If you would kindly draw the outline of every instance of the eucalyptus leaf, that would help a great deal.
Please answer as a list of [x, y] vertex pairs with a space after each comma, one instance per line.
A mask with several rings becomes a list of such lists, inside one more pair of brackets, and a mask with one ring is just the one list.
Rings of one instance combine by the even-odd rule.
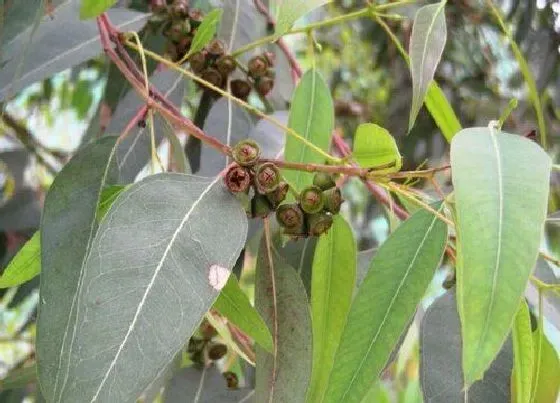
[[514, 366], [512, 376], [512, 389], [515, 390], [515, 403], [530, 403], [531, 395], [532, 378], [534, 370], [534, 356], [533, 339], [529, 309], [526, 302], [523, 300], [520, 305], [512, 329], [512, 335], [514, 358]]
[[4, 205], [0, 207], [0, 231], [21, 231], [31, 229], [38, 229], [41, 216], [41, 205], [36, 191], [29, 188], [23, 188], [14, 194]]
[[434, 80], [429, 87], [424, 101], [425, 105], [436, 124], [448, 142], [450, 142], [454, 135], [462, 129], [461, 125], [454, 111], [442, 90]]
[[312, 296], [311, 295], [312, 268], [317, 242], [317, 237], [309, 237], [291, 240], [281, 247], [282, 241], [280, 237], [276, 241], [278, 248], [278, 252], [290, 266], [294, 268], [299, 275], [305, 287], [308, 297]]
[[311, 381], [307, 394], [307, 402], [318, 402], [323, 400], [327, 387], [336, 352], [339, 344], [351, 303], [356, 281], [356, 269], [357, 261], [356, 242], [350, 225], [340, 216], [335, 216], [330, 231], [320, 238], [315, 249], [315, 254], [313, 262], [311, 300], [313, 332], [313, 365]]
[[540, 326], [533, 334], [533, 342], [535, 355], [534, 364], [534, 372], [532, 382], [531, 402], [537, 403], [544, 402], [556, 402], [560, 388], [560, 362], [556, 350], [543, 332]]
[[69, 336], [70, 358], [63, 361], [64, 376], [57, 394], [64, 401], [134, 401], [167, 366], [192, 334], [207, 310], [211, 307], [224, 285], [245, 241], [247, 226], [246, 214], [237, 201], [224, 187], [220, 177], [208, 178], [169, 173], [150, 176], [131, 186], [119, 196], [101, 223], [92, 245], [78, 290], [76, 324]]
[[39, 274], [41, 268], [40, 257], [40, 235], [37, 231], [25, 244], [7, 266], [0, 277], [0, 288], [5, 288], [17, 286], [30, 280]]
[[522, 137], [488, 128], [473, 128], [463, 130], [454, 137], [451, 146], [452, 177], [455, 193], [457, 244], [457, 298], [462, 327], [463, 349], [463, 368], [466, 386], [481, 378], [500, 349], [510, 330], [530, 274], [536, 262], [547, 208], [551, 162], [547, 154], [535, 143]]
[[97, 220], [101, 221], [108, 211], [118, 196], [125, 190], [127, 186], [123, 185], [110, 185], [103, 188], [101, 193], [97, 210]]
[[441, 58], [447, 37], [447, 32], [444, 9], [447, 0], [443, 0], [439, 3], [422, 6], [418, 11], [415, 17], [411, 36], [409, 49], [410, 59], [410, 67], [413, 85], [413, 92], [412, 103], [409, 121], [409, 132], [413, 126], [436, 70], [438, 64]]
[[359, 125], [354, 136], [353, 155], [357, 163], [363, 167], [374, 167], [391, 165], [388, 171], [399, 171], [402, 165], [402, 159], [395, 140], [387, 130], [375, 124], [369, 123]]
[[430, 212], [421, 210], [402, 223], [379, 248], [372, 261], [370, 268], [353, 301], [335, 358], [324, 402], [360, 402], [377, 379], [389, 358], [401, 335], [405, 331], [441, 260], [447, 240], [447, 225]]
[[117, 0], [81, 0], [80, 17], [82, 19], [86, 19], [93, 18], [98, 16], [107, 10], [117, 2]]
[[68, 336], [72, 333], [72, 329], [76, 324], [78, 290], [85, 266], [85, 261], [97, 228], [96, 211], [101, 192], [105, 184], [110, 182], [113, 178], [110, 160], [117, 138], [104, 138], [86, 146], [71, 159], [56, 177], [45, 199], [41, 228], [41, 250], [40, 303], [38, 309], [36, 346], [38, 374], [43, 394], [48, 401], [54, 401], [57, 389], [63, 381], [64, 373], [63, 362], [69, 359], [70, 340]]
[[[303, 402], [310, 379], [312, 363], [312, 335], [310, 311], [304, 287], [296, 271], [282, 260], [277, 251], [272, 249], [270, 256], [263, 238], [258, 255], [256, 274], [255, 303], [257, 309], [267, 324], [276, 342], [275, 350], [276, 356], [268, 353], [258, 346], [256, 347], [257, 358], [256, 391], [255, 396], [256, 402]], [[272, 280], [272, 271], [274, 275], [274, 283]]]
[[204, 18], [201, 24], [197, 29], [192, 42], [189, 54], [192, 54], [201, 50], [213, 39], [216, 32], [219, 24], [222, 17], [223, 9], [216, 8], [209, 12]]
[[[290, 110], [288, 126], [307, 140], [326, 152], [330, 146], [331, 134], [334, 128], [334, 116], [333, 103], [329, 89], [320, 74], [314, 70], [309, 70], [302, 77], [294, 93]], [[297, 138], [287, 135], [284, 156], [286, 161], [302, 163], [324, 163], [324, 158], [314, 150], [301, 143]], [[311, 184], [313, 175], [307, 172], [290, 170], [284, 170], [283, 174], [289, 183], [295, 187], [296, 191], [300, 191], [306, 186]]]
[[[266, 34], [266, 21], [258, 11], [253, 0], [223, 0], [216, 5], [221, 7], [224, 11], [217, 37], [226, 44], [227, 48], [230, 52], [254, 41]], [[247, 62], [252, 53], [248, 52], [239, 56], [242, 61]]]
[[277, 20], [275, 33], [277, 36], [281, 36], [292, 28], [293, 24], [299, 19], [314, 9], [332, 1], [330, 0], [281, 0], [279, 3], [276, 19]]

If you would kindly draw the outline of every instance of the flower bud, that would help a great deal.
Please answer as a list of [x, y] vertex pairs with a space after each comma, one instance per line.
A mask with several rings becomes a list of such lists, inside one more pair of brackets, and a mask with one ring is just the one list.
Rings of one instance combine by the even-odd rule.
[[267, 196], [273, 207], [275, 208], [281, 203], [285, 200], [286, 197], [289, 190], [289, 185], [285, 182], [281, 181], [278, 185], [277, 189], [274, 191], [267, 194]]
[[216, 62], [216, 67], [219, 72], [223, 75], [227, 77], [228, 76], [235, 70], [237, 66], [236, 63], [235, 58], [229, 55], [224, 55], [219, 58]]
[[327, 232], [331, 227], [333, 222], [332, 216], [328, 213], [320, 212], [320, 213], [308, 215], [307, 220], [309, 235], [314, 236], [318, 236], [322, 234]]
[[303, 228], [305, 222], [304, 218], [304, 214], [299, 205], [295, 203], [291, 203], [289, 204], [283, 204], [279, 206], [276, 212], [276, 216], [277, 220], [282, 227], [286, 229], [298, 229]]
[[192, 54], [189, 58], [189, 63], [192, 71], [198, 74], [202, 72], [206, 66], [207, 60], [206, 54], [204, 51], [200, 51]]
[[216, 361], [220, 359], [226, 355], [228, 350], [226, 345], [222, 344], [214, 344], [212, 345], [211, 345], [208, 351], [208, 356], [212, 361]]
[[279, 170], [276, 165], [270, 162], [268, 162], [258, 166], [256, 169], [255, 178], [255, 183], [256, 189], [259, 193], [264, 194], [272, 192], [276, 190], [281, 180], [281, 175]]
[[196, 28], [202, 23], [204, 16], [201, 10], [199, 9], [191, 9], [188, 11], [188, 15], [189, 21], [190, 23], [193, 28]]
[[162, 14], [167, 12], [167, 7], [166, 0], [152, 0], [150, 4], [150, 8], [153, 13], [156, 14]]
[[187, 0], [174, 0], [173, 4], [171, 6], [171, 13], [174, 18], [184, 18], [188, 16], [189, 6], [189, 1]]
[[265, 75], [267, 71], [268, 67], [268, 63], [266, 59], [262, 56], [256, 56], [252, 58], [251, 58], [248, 63], [248, 69], [251, 76], [256, 77], [261, 77]]
[[246, 139], [248, 140], [243, 140], [236, 144], [232, 150], [232, 156], [235, 162], [242, 166], [252, 166], [256, 164], [260, 156], [260, 149], [257, 143], [252, 140]]
[[259, 77], [256, 81], [256, 89], [259, 94], [264, 97], [266, 97], [274, 87], [274, 80], [268, 77]]
[[228, 189], [232, 192], [237, 193], [242, 192], [246, 192], [249, 188], [251, 181], [251, 175], [247, 169], [238, 165], [232, 165], [226, 173], [224, 181]]
[[218, 39], [212, 39], [214, 40], [210, 41], [206, 47], [209, 56], [215, 59], [216, 59], [224, 55], [226, 51], [225, 43]]
[[230, 84], [231, 90], [232, 95], [242, 100], [247, 100], [248, 97], [251, 91], [251, 86], [249, 82], [245, 80], [241, 79], [234, 79], [236, 80], [232, 80]]
[[263, 52], [263, 56], [267, 63], [269, 67], [273, 67], [275, 64], [276, 59], [276, 55], [272, 52], [268, 51]]
[[210, 67], [203, 71], [202, 74], [201, 78], [216, 87], [220, 87], [223, 83], [223, 78], [219, 71], [214, 68]]
[[319, 172], [314, 175], [313, 182], [314, 185], [319, 187], [320, 189], [325, 190], [329, 189], [335, 186], [336, 184], [334, 178], [330, 174], [323, 172]]
[[174, 21], [165, 33], [166, 36], [173, 42], [177, 43], [184, 37], [189, 34], [190, 30], [190, 23], [186, 20], [178, 20]]
[[309, 186], [301, 191], [299, 198], [299, 200], [301, 207], [304, 212], [312, 214], [320, 212], [324, 208], [324, 203], [323, 194], [320, 188], [316, 186]]
[[256, 194], [253, 198], [251, 202], [252, 210], [252, 218], [263, 218], [268, 216], [272, 210], [272, 206], [270, 202], [266, 196], [261, 194]]
[[222, 374], [226, 380], [227, 386], [230, 389], [237, 389], [239, 385], [239, 381], [237, 376], [234, 372], [228, 371], [227, 371]]
[[339, 214], [341, 206], [344, 200], [343, 201], [342, 195], [340, 189], [334, 187], [323, 192], [324, 206], [325, 210], [333, 214]]

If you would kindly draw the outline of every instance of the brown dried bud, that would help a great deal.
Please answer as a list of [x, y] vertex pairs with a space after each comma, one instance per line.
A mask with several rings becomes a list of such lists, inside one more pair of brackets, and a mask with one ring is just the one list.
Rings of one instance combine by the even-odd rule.
[[236, 79], [231, 81], [230, 85], [231, 89], [231, 93], [236, 97], [242, 100], [247, 100], [248, 97], [251, 91], [251, 86], [249, 82], [245, 80], [241, 79]]
[[285, 182], [281, 181], [278, 185], [277, 189], [273, 192], [267, 194], [267, 196], [269, 200], [272, 204], [275, 209], [280, 203], [282, 203], [285, 199], [289, 190], [289, 185]]
[[332, 216], [328, 213], [320, 212], [322, 213], [312, 214], [307, 217], [307, 222], [309, 231], [309, 235], [314, 236], [318, 236], [322, 234], [327, 232], [331, 227], [333, 222]]
[[226, 355], [228, 350], [226, 345], [222, 344], [215, 344], [211, 346], [210, 347], [208, 351], [208, 356], [212, 361], [216, 361], [220, 359]]
[[236, 59], [229, 55], [224, 55], [219, 58], [216, 62], [216, 67], [221, 74], [227, 77], [228, 76], [236, 69], [237, 65], [235, 60]]
[[216, 59], [224, 55], [226, 51], [225, 43], [218, 39], [212, 39], [214, 40], [210, 41], [206, 47], [209, 56], [215, 59]]
[[170, 11], [171, 9], [171, 13], [174, 18], [184, 18], [188, 16], [189, 6], [189, 1], [187, 0], [175, 0], [171, 6]]
[[190, 23], [193, 28], [197, 28], [202, 22], [204, 18], [204, 15], [200, 9], [190, 9], [188, 12], [188, 16]]
[[189, 58], [189, 63], [192, 71], [198, 74], [202, 72], [206, 66], [207, 60], [206, 54], [204, 51], [200, 51], [192, 54]]
[[237, 193], [242, 192], [246, 192], [249, 188], [251, 181], [251, 175], [247, 169], [238, 165], [232, 165], [228, 170], [225, 176], [224, 180], [227, 187], [231, 192]]
[[272, 210], [272, 206], [270, 202], [266, 196], [261, 194], [256, 194], [253, 198], [251, 202], [252, 208], [252, 217], [257, 218], [263, 218], [269, 215]]
[[275, 53], [269, 51], [265, 51], [263, 54], [263, 56], [267, 62], [267, 63], [269, 67], [273, 67], [274, 66], [276, 61], [276, 57]]
[[248, 63], [248, 69], [251, 76], [256, 77], [261, 77], [265, 75], [267, 71], [268, 67], [268, 63], [266, 59], [262, 56], [256, 56], [252, 58], [251, 58]]
[[304, 225], [304, 214], [299, 205], [295, 203], [288, 204], [283, 204], [279, 206], [276, 212], [276, 218], [280, 225], [286, 229], [301, 229]]
[[259, 77], [256, 82], [256, 89], [259, 94], [264, 97], [266, 97], [274, 87], [274, 80], [268, 77]]
[[221, 86], [223, 82], [223, 78], [219, 71], [213, 68], [208, 68], [202, 72], [202, 79], [208, 82], [216, 87], [221, 87]]
[[228, 371], [222, 374], [226, 380], [228, 389], [237, 389], [239, 385], [239, 381], [237, 376], [234, 372]]
[[257, 143], [252, 140], [246, 139], [248, 140], [243, 140], [236, 144], [232, 150], [232, 156], [235, 162], [242, 166], [252, 166], [256, 164], [260, 156], [260, 149]]
[[316, 186], [309, 186], [302, 190], [299, 197], [299, 201], [302, 209], [304, 212], [312, 214], [320, 212], [324, 206], [324, 201], [323, 194], [320, 188]]
[[255, 178], [255, 183], [256, 189], [259, 193], [264, 194], [272, 192], [276, 190], [281, 180], [281, 175], [279, 170], [275, 164], [270, 162], [268, 162], [258, 166], [256, 169]]
[[325, 210], [333, 214], [339, 214], [341, 206], [344, 200], [343, 201], [341, 190], [335, 187], [323, 192], [324, 206]]

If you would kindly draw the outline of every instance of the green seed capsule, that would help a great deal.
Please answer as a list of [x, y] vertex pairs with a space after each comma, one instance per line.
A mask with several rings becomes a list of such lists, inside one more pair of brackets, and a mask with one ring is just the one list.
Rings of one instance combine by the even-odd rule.
[[237, 165], [232, 165], [228, 170], [224, 178], [224, 182], [229, 190], [234, 193], [246, 192], [249, 188], [251, 181], [251, 175], [247, 168]]
[[273, 192], [267, 193], [267, 196], [269, 200], [275, 209], [280, 203], [282, 203], [285, 199], [289, 190], [289, 185], [285, 182], [281, 181], [278, 185], [277, 189]]
[[255, 172], [255, 186], [257, 191], [262, 194], [266, 194], [275, 191], [278, 187], [281, 180], [281, 175], [279, 170], [274, 163], [267, 162], [258, 166]]
[[225, 54], [226, 50], [225, 43], [218, 39], [213, 39], [206, 47], [207, 50], [210, 57], [214, 58], [212, 59], [217, 59]]
[[282, 227], [286, 229], [296, 229], [303, 228], [305, 222], [304, 218], [304, 214], [299, 205], [295, 203], [291, 203], [289, 204], [283, 204], [279, 206], [276, 212], [276, 216], [277, 220]]
[[235, 162], [242, 166], [252, 166], [256, 164], [260, 156], [260, 149], [257, 143], [252, 140], [243, 140], [236, 144], [232, 150], [232, 156]]
[[269, 66], [267, 60], [262, 56], [255, 56], [249, 60], [248, 65], [248, 69], [251, 76], [256, 77], [260, 77], [265, 76]]
[[341, 206], [344, 200], [343, 201], [342, 195], [340, 189], [334, 187], [323, 192], [325, 210], [333, 214], [339, 214]]
[[307, 216], [307, 220], [309, 235], [314, 236], [318, 236], [322, 234], [327, 232], [331, 227], [333, 222], [332, 216], [328, 213], [320, 212], [322, 213], [312, 214]]
[[237, 67], [235, 59], [232, 56], [228, 55], [224, 55], [219, 58], [216, 62], [216, 66], [217, 70], [225, 76], [229, 76], [236, 68]]
[[313, 182], [313, 184], [324, 190], [330, 189], [336, 185], [334, 178], [330, 174], [323, 172], [319, 172], [314, 175]]
[[253, 198], [251, 203], [252, 207], [252, 216], [255, 218], [263, 218], [268, 216], [271, 212], [273, 210], [270, 202], [266, 196], [261, 194], [256, 194]]
[[324, 201], [323, 194], [320, 188], [316, 186], [309, 186], [301, 191], [299, 199], [300, 204], [303, 211], [311, 214], [320, 212], [324, 206]]

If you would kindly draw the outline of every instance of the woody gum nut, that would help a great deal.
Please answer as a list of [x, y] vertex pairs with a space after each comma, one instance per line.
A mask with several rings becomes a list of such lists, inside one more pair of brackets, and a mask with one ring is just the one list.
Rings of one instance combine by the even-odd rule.
[[255, 165], [258, 160], [260, 156], [260, 149], [257, 143], [251, 140], [243, 140], [235, 145], [232, 151], [232, 156], [235, 162], [242, 166], [251, 166]]
[[286, 197], [289, 190], [289, 185], [285, 182], [281, 181], [278, 185], [277, 189], [274, 191], [267, 194], [268, 199], [269, 199], [273, 206], [277, 206], [284, 201]]
[[263, 194], [272, 192], [276, 190], [280, 182], [280, 172], [275, 164], [269, 162], [260, 165], [256, 168], [255, 179], [255, 184], [258, 192]]
[[267, 71], [268, 67], [268, 63], [264, 57], [260, 56], [256, 56], [252, 58], [251, 58], [248, 63], [248, 68], [251, 75], [255, 77], [260, 77], [265, 75]]
[[208, 356], [211, 360], [215, 361], [220, 359], [226, 355], [227, 353], [227, 346], [223, 344], [216, 344], [211, 346], [208, 352]]
[[189, 63], [191, 68], [195, 73], [199, 73], [205, 68], [206, 64], [206, 54], [203, 52], [194, 52], [189, 58]]
[[192, 27], [196, 28], [200, 25], [203, 20], [204, 17], [202, 11], [199, 9], [190, 9], [188, 13], [188, 17]]
[[219, 71], [213, 68], [207, 68], [202, 74], [202, 79], [208, 82], [214, 86], [216, 87], [220, 87], [221, 86], [223, 82], [223, 78]]
[[233, 72], [236, 68], [237, 67], [235, 59], [231, 56], [227, 55], [224, 55], [219, 58], [216, 63], [216, 67], [221, 74], [225, 76], [227, 76]]
[[213, 39], [206, 47], [207, 50], [209, 55], [214, 57], [217, 58], [225, 54], [225, 45], [221, 40], [217, 39]]
[[307, 217], [309, 232], [310, 236], [318, 236], [322, 234], [327, 232], [331, 227], [333, 222], [332, 216], [326, 213], [319, 213], [313, 214]]
[[256, 85], [256, 89], [259, 94], [264, 97], [268, 95], [272, 90], [274, 86], [274, 80], [268, 77], [259, 77], [257, 80]]
[[229, 190], [235, 193], [243, 192], [247, 191], [250, 185], [251, 179], [250, 173], [244, 168], [238, 165], [234, 165], [230, 167], [225, 176], [225, 183]]
[[324, 206], [326, 210], [334, 214], [339, 214], [341, 206], [344, 200], [343, 201], [342, 195], [340, 189], [334, 187], [323, 192], [324, 200]]
[[323, 208], [324, 204], [323, 194], [320, 188], [316, 186], [309, 186], [301, 191], [299, 200], [302, 209], [307, 213], [311, 213], [311, 214], [320, 212]]
[[178, 18], [182, 18], [187, 17], [189, 9], [188, 5], [188, 0], [175, 0], [172, 5], [171, 8], [171, 12], [174, 17]]
[[331, 188], [335, 186], [336, 184], [334, 179], [331, 175], [324, 172], [319, 172], [314, 175], [313, 182], [314, 185], [317, 186], [323, 190], [326, 190]]
[[269, 215], [272, 210], [272, 206], [266, 196], [257, 194], [253, 198], [251, 202], [252, 206], [252, 217], [256, 217], [263, 218]]
[[236, 80], [232, 80], [230, 84], [231, 90], [232, 95], [240, 99], [245, 100], [247, 99], [251, 91], [251, 87], [250, 83], [245, 80], [241, 79], [234, 79]]
[[302, 228], [304, 224], [304, 214], [298, 204], [294, 203], [288, 204], [283, 204], [279, 206], [276, 212], [276, 216], [277, 220], [282, 227], [289, 229], [293, 229]]

